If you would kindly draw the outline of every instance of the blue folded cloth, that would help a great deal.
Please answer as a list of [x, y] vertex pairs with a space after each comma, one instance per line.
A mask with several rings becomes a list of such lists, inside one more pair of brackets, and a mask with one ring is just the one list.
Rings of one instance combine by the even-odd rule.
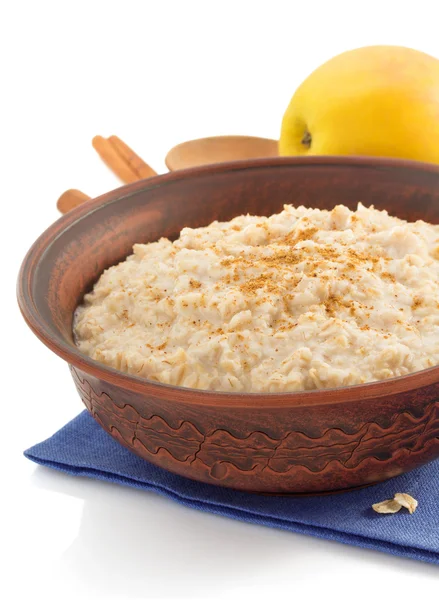
[[[439, 564], [439, 460], [387, 482], [361, 490], [339, 494], [312, 497], [268, 496], [241, 492], [197, 482], [172, 474], [141, 459], [122, 446], [101, 428], [85, 410], [48, 440], [34, 446], [25, 452], [26, 457], [39, 464], [57, 469], [73, 475], [86, 476], [158, 492], [190, 507], [248, 522], [260, 524], [386, 552], [395, 555]], [[396, 492], [409, 493], [419, 501], [418, 509], [412, 516], [404, 509], [393, 515], [376, 514], [371, 508], [372, 503], [393, 497]]]

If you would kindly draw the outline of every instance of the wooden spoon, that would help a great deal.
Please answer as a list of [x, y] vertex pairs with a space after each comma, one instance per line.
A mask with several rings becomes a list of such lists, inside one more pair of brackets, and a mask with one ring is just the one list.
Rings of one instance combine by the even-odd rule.
[[266, 138], [247, 136], [214, 136], [188, 141], [180, 144], [172, 148], [168, 153], [165, 159], [166, 166], [172, 171], [202, 165], [254, 158], [272, 157], [278, 155], [278, 144], [277, 140]]

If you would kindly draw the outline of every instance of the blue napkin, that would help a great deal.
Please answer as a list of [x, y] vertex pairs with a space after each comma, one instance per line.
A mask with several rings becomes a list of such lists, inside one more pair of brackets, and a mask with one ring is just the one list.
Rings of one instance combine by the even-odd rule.
[[[85, 410], [48, 440], [34, 446], [25, 452], [26, 457], [37, 463], [75, 475], [91, 477], [160, 493], [190, 507], [248, 522], [260, 524], [386, 552], [395, 555], [439, 564], [439, 460], [387, 482], [357, 491], [332, 495], [307, 497], [269, 496], [241, 492], [197, 482], [172, 474], [141, 459], [122, 446], [101, 428]], [[419, 501], [418, 509], [412, 516], [404, 509], [393, 515], [376, 514], [371, 508], [372, 503], [393, 497], [396, 492], [409, 493]]]

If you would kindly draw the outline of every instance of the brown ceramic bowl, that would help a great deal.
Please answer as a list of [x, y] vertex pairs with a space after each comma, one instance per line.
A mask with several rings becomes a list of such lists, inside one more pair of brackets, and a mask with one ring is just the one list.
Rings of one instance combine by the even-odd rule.
[[410, 220], [422, 219], [439, 224], [439, 167], [421, 163], [367, 158], [319, 157], [263, 159], [204, 167], [163, 175], [122, 187], [73, 210], [53, 224], [33, 245], [23, 263], [19, 278], [19, 305], [29, 326], [45, 344], [69, 363], [78, 392], [95, 419], [118, 441], [143, 458], [170, 471], [201, 481], [254, 492], [277, 493], [310, 493], [342, 490], [382, 481], [439, 457], [439, 367], [381, 382], [322, 391], [272, 394], [242, 394], [206, 392], [156, 383], [122, 373], [95, 362], [77, 350], [72, 339], [72, 317], [75, 309], [104, 269], [126, 258], [135, 242], [151, 242], [162, 236], [175, 238], [183, 226], [202, 227], [215, 219], [228, 220], [245, 212], [266, 216], [281, 210], [284, 202], [330, 209], [340, 202], [353, 209], [359, 201]]

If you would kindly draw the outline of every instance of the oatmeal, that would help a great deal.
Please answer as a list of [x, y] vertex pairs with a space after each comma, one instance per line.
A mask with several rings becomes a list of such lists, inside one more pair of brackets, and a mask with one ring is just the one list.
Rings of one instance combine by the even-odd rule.
[[418, 221], [412, 224], [360, 204], [355, 212], [341, 205], [329, 211], [286, 205], [283, 211], [270, 217], [240, 216], [226, 223], [215, 222], [200, 229], [185, 228], [174, 243], [164, 238], [155, 243], [134, 245], [134, 253], [123, 262], [105, 271], [76, 313], [74, 331], [79, 349], [94, 359], [119, 370], [159, 382], [193, 388], [239, 392], [281, 392], [354, 385], [403, 375], [439, 364], [439, 226]]

